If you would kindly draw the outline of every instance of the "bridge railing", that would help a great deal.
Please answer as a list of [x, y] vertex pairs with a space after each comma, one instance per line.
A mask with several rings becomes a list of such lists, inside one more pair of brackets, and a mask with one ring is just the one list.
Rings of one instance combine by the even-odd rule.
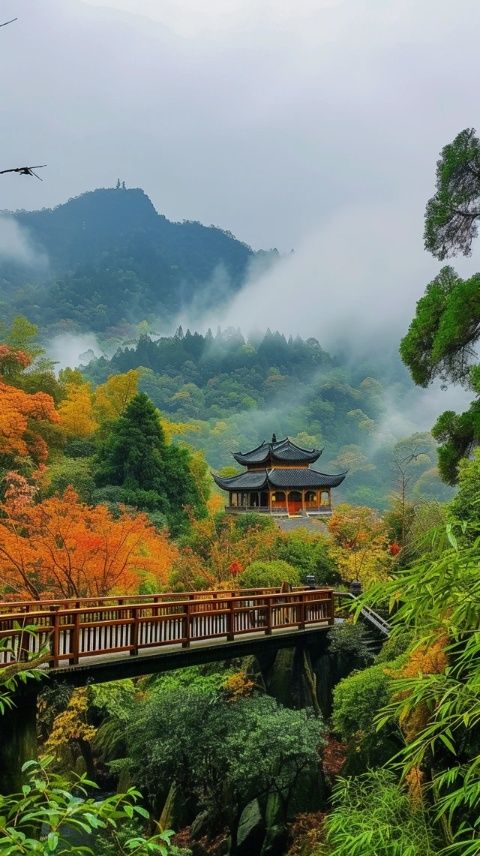
[[[198, 591], [172, 592], [158, 592], [142, 595], [137, 594], [127, 595], [114, 595], [91, 597], [54, 598], [37, 600], [12, 600], [0, 601], [0, 616], [28, 612], [50, 611], [54, 608], [69, 609], [76, 609], [91, 606], [104, 606], [157, 603], [174, 601], [216, 599], [220, 597], [242, 595], [256, 595], [275, 594], [281, 591], [281, 587], [241, 588], [232, 586], [222, 590], [215, 589]], [[297, 587], [300, 591], [303, 587]]]
[[[53, 668], [78, 664], [87, 658], [114, 657], [120, 655], [136, 655], [141, 651], [168, 646], [188, 647], [193, 643], [201, 643], [221, 638], [231, 640], [243, 635], [262, 632], [267, 635], [284, 630], [303, 629], [310, 625], [330, 625], [334, 623], [335, 612], [334, 593], [331, 589], [309, 590], [288, 592], [272, 592], [231, 594], [215, 591], [215, 596], [201, 597], [170, 600], [140, 600], [124, 604], [116, 603], [64, 608], [57, 604], [49, 608], [0, 614], [0, 637], [8, 641], [8, 650], [1, 652], [1, 664], [29, 659], [47, 646], [50, 653], [49, 665]], [[26, 628], [33, 628], [35, 632], [31, 633]]]

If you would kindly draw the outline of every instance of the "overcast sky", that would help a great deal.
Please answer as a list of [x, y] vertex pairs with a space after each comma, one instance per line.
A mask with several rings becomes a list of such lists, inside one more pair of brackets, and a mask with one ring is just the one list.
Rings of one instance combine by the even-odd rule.
[[[424, 203], [433, 190], [435, 163], [440, 148], [464, 127], [479, 125], [480, 3], [474, 0], [226, 0], [1, 0], [2, 20], [18, 15], [19, 21], [1, 30], [1, 167], [45, 162], [44, 183], [16, 176], [1, 178], [1, 208], [36, 208], [53, 205], [93, 187], [113, 185], [118, 177], [147, 191], [158, 210], [173, 219], [194, 219], [226, 228], [255, 247], [296, 251], [279, 269], [256, 284], [232, 308], [227, 320], [247, 326], [251, 316], [293, 333], [318, 334], [327, 346], [338, 329], [367, 340], [380, 331], [396, 341], [413, 315], [415, 301], [441, 266], [424, 253], [422, 240]], [[478, 266], [478, 257], [457, 264], [463, 273]]]
[[175, 219], [192, 218], [226, 227], [256, 247], [277, 246], [284, 251], [297, 246], [304, 236], [346, 207], [401, 202], [408, 205], [420, 232], [424, 203], [431, 190], [436, 157], [441, 146], [463, 127], [476, 124], [478, 107], [480, 4], [475, 0], [273, 0], [77, 0], [1, 0], [3, 19], [18, 15], [19, 21], [1, 31], [2, 112], [0, 117], [3, 167], [25, 162], [49, 163], [42, 183], [16, 177], [1, 179], [1, 207], [38, 207], [55, 204], [86, 189], [113, 184], [119, 175], [129, 186], [143, 186], [159, 210]]

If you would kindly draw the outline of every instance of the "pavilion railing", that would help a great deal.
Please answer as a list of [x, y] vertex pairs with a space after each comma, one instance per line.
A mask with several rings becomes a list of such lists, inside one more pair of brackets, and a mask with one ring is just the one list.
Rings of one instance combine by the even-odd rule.
[[333, 589], [303, 589], [286, 593], [272, 590], [231, 592], [198, 592], [180, 596], [162, 595], [127, 598], [99, 598], [96, 603], [90, 604], [91, 599], [77, 601], [79, 605], [71, 605], [71, 601], [36, 602], [36, 608], [22, 609], [11, 603], [0, 603], [0, 639], [7, 640], [8, 649], [0, 651], [0, 664], [25, 661], [47, 648], [50, 668], [76, 665], [86, 658], [99, 658], [122, 654], [136, 655], [140, 652], [164, 646], [189, 648], [192, 643], [224, 638], [229, 641], [246, 634], [262, 632], [267, 635], [287, 629], [303, 630], [310, 625], [332, 625], [335, 618], [335, 600]]
[[[271, 507], [265, 506], [241, 506], [225, 505], [225, 511], [232, 513], [257, 513], [261, 514], [266, 513], [276, 514], [274, 513], [284, 514], [288, 514], [288, 507], [286, 506], [275, 505]], [[329, 514], [332, 512], [332, 508], [331, 504], [326, 504], [316, 505], [308, 503], [305, 503], [304, 507], [299, 509], [309, 513], [322, 513]]]

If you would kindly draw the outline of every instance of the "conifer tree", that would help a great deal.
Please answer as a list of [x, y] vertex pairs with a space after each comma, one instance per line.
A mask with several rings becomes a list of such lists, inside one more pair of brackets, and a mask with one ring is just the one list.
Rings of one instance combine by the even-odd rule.
[[145, 393], [139, 393], [129, 402], [122, 415], [111, 426], [97, 453], [95, 481], [99, 487], [113, 485], [121, 488], [117, 499], [131, 505], [151, 511], [159, 511], [165, 514], [173, 530], [178, 531], [186, 519], [186, 507], [190, 507], [197, 515], [202, 513], [204, 506], [190, 468], [190, 456], [187, 449], [168, 444], [155, 407]]

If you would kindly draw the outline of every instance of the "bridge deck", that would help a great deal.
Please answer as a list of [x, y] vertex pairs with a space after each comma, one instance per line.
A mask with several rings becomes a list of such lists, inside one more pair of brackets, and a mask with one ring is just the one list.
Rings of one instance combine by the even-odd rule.
[[270, 636], [262, 632], [252, 632], [230, 641], [219, 639], [193, 642], [187, 649], [178, 644], [153, 648], [135, 656], [130, 656], [128, 652], [89, 657], [83, 659], [79, 665], [68, 665], [46, 669], [46, 673], [51, 678], [78, 686], [93, 682], [103, 682], [111, 680], [169, 671], [189, 666], [236, 659], [264, 651], [295, 646], [301, 639], [310, 640], [320, 632], [327, 630], [332, 626], [325, 621], [307, 626], [303, 631], [296, 628], [285, 628], [274, 631]]

